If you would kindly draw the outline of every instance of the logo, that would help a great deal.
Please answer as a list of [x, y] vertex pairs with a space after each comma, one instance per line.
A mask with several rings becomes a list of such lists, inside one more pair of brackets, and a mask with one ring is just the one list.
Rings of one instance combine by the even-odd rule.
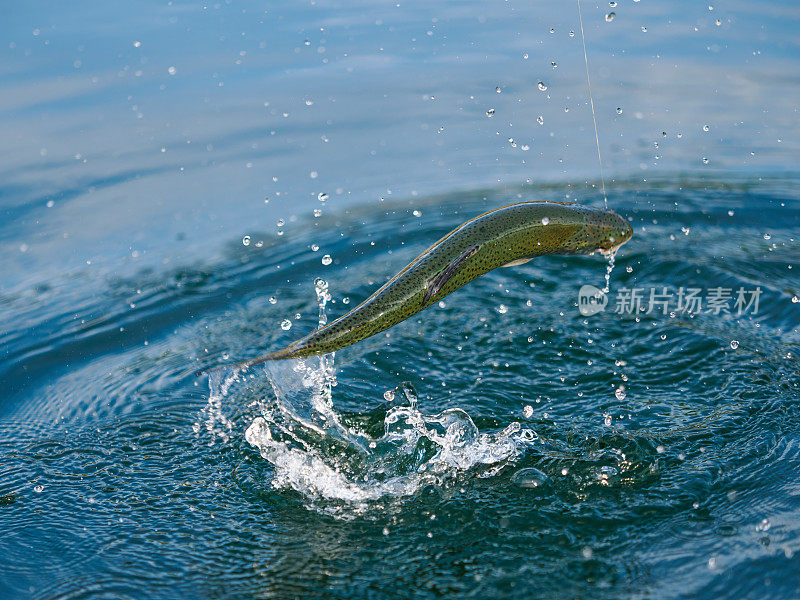
[[581, 314], [585, 316], [591, 316], [604, 311], [608, 303], [608, 299], [605, 293], [600, 289], [592, 285], [583, 285], [580, 289], [578, 295], [578, 307]]

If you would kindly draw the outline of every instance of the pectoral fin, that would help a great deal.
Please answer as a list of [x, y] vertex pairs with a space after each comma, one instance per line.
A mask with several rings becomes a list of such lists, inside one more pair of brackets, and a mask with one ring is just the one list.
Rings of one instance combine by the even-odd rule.
[[478, 251], [479, 246], [477, 245], [470, 248], [457, 257], [432, 279], [428, 281], [424, 302], [426, 303], [438, 293], [444, 287], [447, 282], [458, 270], [461, 265]]
[[513, 261], [512, 261], [506, 264], [502, 265], [502, 267], [509, 267], [518, 266], [526, 263], [533, 259], [531, 258], [524, 258]]

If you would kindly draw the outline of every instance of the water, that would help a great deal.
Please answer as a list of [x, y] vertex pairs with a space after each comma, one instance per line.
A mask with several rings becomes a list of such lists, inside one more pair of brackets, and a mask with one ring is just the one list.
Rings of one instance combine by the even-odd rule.
[[[237, 373], [232, 364], [284, 345], [351, 309], [444, 233], [482, 211], [526, 198], [603, 205], [576, 15], [541, 15], [535, 5], [290, 5], [155, 3], [142, 7], [97, 3], [89, 13], [43, 2], [22, 4], [1, 24], [0, 165], [0, 352], [0, 598], [346, 597], [411, 597], [795, 598], [800, 587], [798, 348], [800, 269], [796, 48], [790, 3], [735, 5], [620, 3], [610, 23], [606, 5], [582, 6], [610, 208], [631, 219], [636, 235], [609, 263], [605, 256], [546, 257], [488, 274], [393, 329], [329, 356], [267, 364]], [[678, 310], [697, 288], [707, 309], [719, 287], [730, 291], [729, 312]], [[605, 309], [586, 317], [578, 308], [580, 288], [607, 286]], [[738, 289], [760, 292], [758, 308], [735, 314]], [[638, 288], [643, 311], [624, 310]]]

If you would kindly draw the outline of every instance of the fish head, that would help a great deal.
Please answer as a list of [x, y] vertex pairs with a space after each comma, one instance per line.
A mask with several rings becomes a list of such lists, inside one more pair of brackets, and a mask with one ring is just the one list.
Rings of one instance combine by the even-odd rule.
[[614, 251], [630, 240], [633, 234], [633, 229], [629, 222], [615, 213], [607, 212], [602, 212], [596, 220], [591, 219], [587, 226], [593, 231], [596, 249], [602, 251]]
[[596, 251], [606, 253], [615, 251], [632, 238], [633, 229], [629, 222], [620, 216], [612, 212], [593, 209], [587, 209], [584, 214], [584, 222], [575, 235], [570, 238], [565, 244], [564, 253], [581, 254], [590, 254]]

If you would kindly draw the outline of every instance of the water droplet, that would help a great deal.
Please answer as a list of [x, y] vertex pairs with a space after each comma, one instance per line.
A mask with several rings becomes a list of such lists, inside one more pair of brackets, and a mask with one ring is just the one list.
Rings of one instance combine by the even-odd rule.
[[593, 549], [587, 546], [582, 549], [582, 555], [586, 560], [591, 559], [593, 555]]
[[614, 19], [616, 15], [615, 12], [609, 12], [605, 17], [606, 22], [612, 22]]
[[604, 426], [609, 427], [612, 425], [613, 419], [612, 415], [608, 414], [604, 414]]
[[322, 257], [321, 261], [323, 265], [329, 265], [332, 263], [332, 259], [330, 255], [326, 254]]
[[386, 390], [383, 395], [384, 399], [387, 401], [391, 402], [395, 397], [395, 392], [392, 390]]
[[619, 386], [615, 391], [615, 395], [618, 400], [624, 400], [626, 396], [625, 387], [623, 386]]
[[245, 246], [249, 246], [251, 242], [251, 238], [249, 235], [245, 235], [242, 239], [242, 244]]
[[633, 271], [633, 267], [629, 265], [626, 267], [626, 271], [629, 273], [632, 273]]
[[507, 313], [508, 309], [504, 304], [500, 304], [496, 309], [497, 312], [501, 314], [503, 314]]
[[523, 409], [523, 415], [524, 417], [530, 419], [533, 415], [533, 411], [534, 413], [533, 407], [530, 405], [526, 405]]
[[539, 125], [543, 125], [544, 120], [542, 115], [539, 115], [537, 118], [537, 122]]
[[313, 212], [314, 217], [320, 217], [322, 214], [322, 210], [320, 209], [314, 209]]
[[551, 61], [551, 65], [554, 69], [558, 67], [557, 63], [555, 61]]
[[617, 107], [616, 110], [617, 114], [621, 114], [620, 115], [623, 113], [623, 109], [621, 107]]
[[771, 234], [767, 233], [766, 232], [763, 236], [763, 239], [766, 240], [770, 240], [771, 238]]
[[38, 485], [37, 485], [33, 488], [35, 492], [39, 493], [43, 492], [44, 488], [44, 486], [40, 484]]
[[710, 130], [710, 126], [707, 124], [703, 126], [703, 131], [708, 132]]
[[348, 305], [350, 302], [350, 298], [348, 297], [343, 297], [342, 299], [342, 303], [346, 305]]
[[500, 94], [502, 91], [500, 86], [497, 86], [495, 90], [497, 94]]
[[641, 28], [642, 32], [647, 32], [647, 30], [646, 26], [642, 26]]
[[320, 248], [318, 244], [314, 243], [311, 245], [311, 249], [313, 252], [317, 252], [319, 249]]
[[737, 340], [732, 340], [730, 343], [731, 348], [735, 350], [736, 349], [738, 349], [739, 345], [739, 341]]
[[792, 297], [792, 302], [795, 303], [800, 303], [800, 297], [799, 297], [796, 295]]
[[756, 525], [755, 530], [761, 532], [766, 531], [770, 529], [771, 525], [768, 519], [764, 518]]
[[176, 72], [176, 68], [174, 66], [170, 66], [168, 69], [168, 73], [173, 76]]
[[554, 34], [555, 33], [555, 29], [554, 28], [550, 28], [549, 31], [550, 34]]
[[329, 195], [328, 194], [324, 192], [320, 192], [317, 197], [320, 202], [324, 202], [328, 200], [329, 199]]
[[538, 85], [538, 89], [541, 91], [544, 91], [548, 89], [544, 82], [540, 81], [539, 81], [537, 85]]
[[665, 448], [663, 445], [659, 445], [658, 447], [657, 445], [656, 451], [658, 454], [662, 454], [665, 452]]
[[569, 37], [574, 37], [575, 35], [575, 34], [574, 30], [570, 30], [569, 33]]
[[417, 217], [421, 217], [422, 216], [422, 212], [419, 210], [415, 210], [412, 212], [413, 216]]
[[728, 216], [734, 216], [734, 212], [733, 210], [729, 210], [728, 212]]
[[715, 25], [719, 27], [722, 23], [721, 19], [716, 19], [715, 24]]
[[541, 471], [535, 468], [526, 468], [518, 471], [512, 476], [513, 483], [522, 488], [529, 489], [539, 488], [545, 484], [547, 479], [547, 475]]
[[702, 163], [704, 164], [708, 164], [709, 162], [709, 158], [705, 157], [702, 157]]
[[550, 218], [545, 216], [541, 219], [542, 225], [548, 225], [550, 221], [549, 219]]
[[276, 222], [276, 225], [279, 227], [283, 227], [285, 224], [285, 220], [282, 218]]
[[288, 319], [284, 319], [281, 323], [281, 327], [283, 330], [287, 330], [291, 329], [292, 325], [292, 322]]
[[278, 300], [277, 299], [277, 298], [273, 296], [268, 299], [268, 302], [273, 305], [276, 304]]
[[486, 111], [486, 116], [489, 117], [493, 117], [495, 113], [495, 109], [493, 108], [491, 108]]

